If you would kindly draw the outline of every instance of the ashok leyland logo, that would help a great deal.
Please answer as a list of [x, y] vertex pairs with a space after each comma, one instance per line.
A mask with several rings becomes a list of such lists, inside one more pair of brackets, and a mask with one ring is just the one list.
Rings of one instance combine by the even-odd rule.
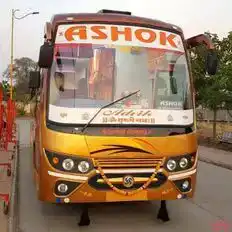
[[128, 175], [124, 177], [123, 180], [123, 185], [127, 188], [129, 188], [133, 186], [134, 184], [134, 178], [132, 176]]

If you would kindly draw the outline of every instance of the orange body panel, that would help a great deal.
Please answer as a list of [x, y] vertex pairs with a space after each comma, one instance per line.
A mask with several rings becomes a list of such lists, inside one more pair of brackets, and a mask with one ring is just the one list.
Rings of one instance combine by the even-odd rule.
[[[168, 180], [164, 184], [157, 188], [151, 189], [147, 188], [132, 195], [123, 195], [111, 189], [107, 190], [97, 190], [88, 184], [88, 180], [98, 172], [96, 166], [88, 175], [62, 172], [52, 167], [45, 155], [44, 149], [73, 157], [87, 157], [93, 160], [103, 160], [109, 158], [109, 152], [102, 152], [91, 155], [90, 153], [98, 149], [102, 149], [104, 144], [108, 144], [129, 145], [150, 152], [150, 155], [141, 153], [137, 154], [130, 152], [113, 156], [113, 158], [121, 158], [129, 160], [141, 160], [141, 166], [144, 160], [160, 159], [177, 156], [187, 154], [196, 153], [197, 149], [196, 134], [192, 133], [187, 135], [183, 135], [167, 137], [117, 137], [89, 136], [65, 134], [47, 129], [43, 122], [41, 125], [42, 140], [40, 144], [40, 166], [39, 170], [35, 172], [37, 183], [38, 198], [43, 201], [56, 202], [57, 197], [63, 201], [66, 197], [71, 202], [105, 202], [128, 201], [138, 201], [157, 200], [164, 199], [171, 200], [178, 199], [181, 193], [191, 198], [195, 191], [197, 160], [197, 154], [196, 156], [193, 167], [188, 170], [171, 174], [161, 167], [163, 173], [167, 176]], [[64, 180], [79, 183], [79, 186], [73, 190], [70, 194], [61, 197], [54, 194], [54, 187], [57, 180]], [[181, 192], [174, 183], [173, 180], [180, 180], [186, 178], [190, 178], [192, 187], [190, 191], [186, 193]], [[79, 176], [87, 177], [85, 181], [76, 179]], [[115, 170], [113, 163], [110, 167]], [[126, 174], [121, 174], [122, 178]], [[51, 176], [48, 172], [53, 173]], [[104, 183], [103, 179], [100, 183]], [[58, 174], [64, 174], [61, 176]], [[129, 166], [129, 161], [127, 166]]]

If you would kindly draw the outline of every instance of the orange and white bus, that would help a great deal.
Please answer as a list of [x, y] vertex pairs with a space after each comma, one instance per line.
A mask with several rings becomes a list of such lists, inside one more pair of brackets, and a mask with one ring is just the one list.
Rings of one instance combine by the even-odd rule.
[[185, 40], [182, 29], [177, 26], [156, 20], [132, 16], [130, 12], [103, 10], [97, 13], [73, 14], [57, 14], [45, 26], [45, 40], [40, 50], [39, 63], [40, 71], [31, 73], [29, 86], [37, 97], [35, 128], [33, 143], [34, 151], [33, 155], [34, 173], [37, 188], [38, 200], [55, 203], [83, 203], [83, 210], [79, 225], [89, 225], [88, 204], [96, 202], [143, 201], [161, 200], [161, 206], [157, 217], [165, 222], [169, 219], [165, 201], [193, 197], [195, 189], [197, 166], [197, 148], [193, 78], [191, 74], [189, 57], [187, 49], [203, 44], [208, 48], [208, 55], [206, 61], [206, 72], [211, 75], [216, 74], [217, 64], [217, 59], [212, 42], [207, 36], [201, 35]]

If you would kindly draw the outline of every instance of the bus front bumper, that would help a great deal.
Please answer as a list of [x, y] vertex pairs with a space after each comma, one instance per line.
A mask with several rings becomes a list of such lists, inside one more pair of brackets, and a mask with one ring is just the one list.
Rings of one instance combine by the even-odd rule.
[[[68, 174], [59, 172], [49, 171], [44, 179], [45, 180], [44, 185], [40, 187], [39, 199], [43, 201], [58, 203], [73, 203], [96, 202], [109, 202], [132, 201], [168, 200], [171, 200], [187, 198], [192, 198], [195, 192], [196, 176], [196, 167], [193, 169], [168, 175], [165, 170], [160, 169], [151, 183], [145, 188], [139, 191], [134, 191], [142, 187], [148, 180], [152, 174], [152, 170], [145, 169], [140, 173], [136, 170], [130, 170], [130, 173], [125, 169], [123, 174], [123, 170], [118, 171], [114, 169], [111, 172], [109, 169], [107, 173], [105, 170], [105, 175], [112, 185], [107, 184], [100, 174], [99, 171], [95, 170], [88, 176]], [[129, 177], [133, 177], [133, 186], [126, 188], [122, 178]]]

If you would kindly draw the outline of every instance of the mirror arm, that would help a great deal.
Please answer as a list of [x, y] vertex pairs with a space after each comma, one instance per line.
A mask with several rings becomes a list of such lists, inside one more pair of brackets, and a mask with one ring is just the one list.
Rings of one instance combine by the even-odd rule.
[[192, 49], [190, 48], [196, 47], [202, 44], [204, 44], [207, 48], [209, 50], [214, 50], [215, 48], [215, 47], [210, 37], [204, 34], [201, 34], [190, 38], [186, 40], [187, 44], [187, 49]]

